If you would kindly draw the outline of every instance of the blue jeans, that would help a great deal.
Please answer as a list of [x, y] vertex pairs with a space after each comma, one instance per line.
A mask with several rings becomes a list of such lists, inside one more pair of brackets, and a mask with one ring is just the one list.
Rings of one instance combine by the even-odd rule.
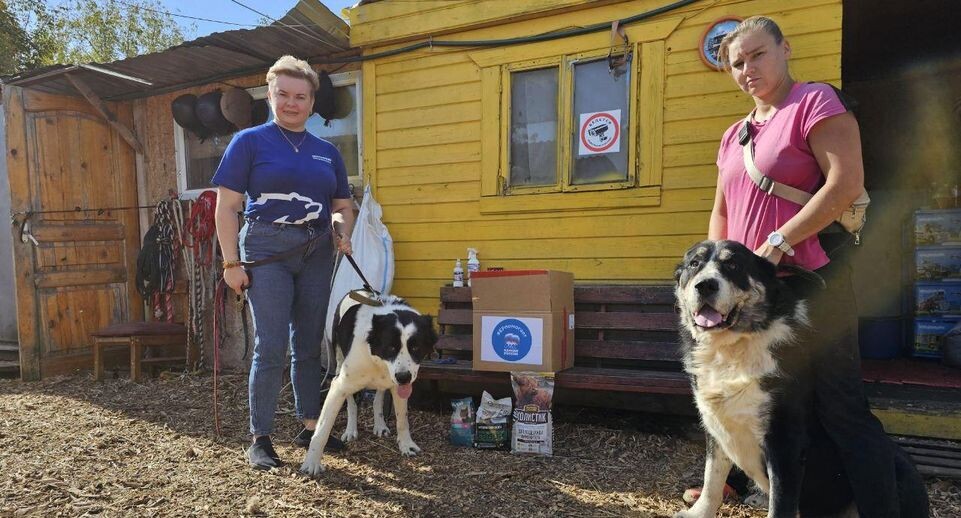
[[302, 419], [318, 419], [320, 410], [322, 371], [321, 359], [322, 341], [334, 262], [334, 247], [329, 228], [274, 224], [248, 220], [240, 231], [239, 244], [242, 261], [255, 261], [285, 252], [305, 243], [319, 232], [329, 235], [318, 239], [307, 249], [283, 260], [247, 269], [250, 283], [247, 295], [251, 310], [255, 336], [254, 349], [249, 379], [250, 432], [254, 435], [270, 435], [274, 428], [274, 417], [283, 380], [289, 343], [291, 354], [291, 375], [297, 418]]

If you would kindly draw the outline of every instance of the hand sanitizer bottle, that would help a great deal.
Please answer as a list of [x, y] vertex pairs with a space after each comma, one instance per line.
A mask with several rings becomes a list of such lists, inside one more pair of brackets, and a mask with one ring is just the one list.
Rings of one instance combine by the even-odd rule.
[[471, 287], [471, 280], [474, 273], [479, 271], [480, 265], [479, 261], [477, 257], [477, 250], [473, 248], [467, 248], [469, 257], [467, 262], [468, 270], [468, 280], [467, 285]]
[[458, 257], [453, 272], [453, 287], [464, 287], [464, 272], [461, 261]]

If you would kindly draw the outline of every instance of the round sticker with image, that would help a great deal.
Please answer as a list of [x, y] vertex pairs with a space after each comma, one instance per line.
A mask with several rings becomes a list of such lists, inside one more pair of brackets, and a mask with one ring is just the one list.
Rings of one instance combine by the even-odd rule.
[[500, 357], [506, 361], [516, 362], [527, 356], [531, 349], [532, 341], [531, 330], [520, 320], [508, 318], [498, 323], [492, 331], [491, 342], [494, 352]]

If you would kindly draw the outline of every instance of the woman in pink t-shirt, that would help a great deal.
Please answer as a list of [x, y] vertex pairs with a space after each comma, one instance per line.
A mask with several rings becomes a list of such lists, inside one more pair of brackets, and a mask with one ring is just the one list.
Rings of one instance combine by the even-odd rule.
[[870, 412], [862, 387], [857, 340], [857, 314], [849, 266], [844, 257], [850, 247], [837, 247], [838, 239], [850, 238], [845, 232], [819, 236], [862, 193], [864, 177], [858, 123], [830, 85], [795, 82], [787, 68], [792, 49], [776, 24], [767, 17], [748, 18], [722, 40], [719, 54], [739, 88], [753, 98], [755, 106], [749, 121], [757, 169], [774, 180], [814, 194], [804, 207], [761, 190], [748, 175], [738, 134], [745, 121], [739, 120], [724, 133], [717, 159], [719, 175], [715, 201], [710, 220], [708, 239], [736, 239], [775, 264], [793, 264], [816, 272], [827, 282], [826, 290], [801, 277], [785, 275], [782, 279], [809, 302], [811, 329], [798, 338], [801, 345], [810, 349], [815, 377], [815, 398], [818, 417], [838, 448], [862, 517], [895, 517], [899, 515], [893, 447], [876, 418]]

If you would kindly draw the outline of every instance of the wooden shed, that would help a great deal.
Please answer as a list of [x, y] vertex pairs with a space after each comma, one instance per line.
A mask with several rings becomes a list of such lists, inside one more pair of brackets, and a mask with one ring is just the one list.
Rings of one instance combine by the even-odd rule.
[[[256, 100], [265, 98], [265, 71], [281, 55], [292, 54], [313, 62], [332, 61], [317, 68], [331, 71], [334, 84], [351, 100], [361, 88], [346, 23], [316, 1], [302, 0], [283, 18], [268, 26], [211, 34], [160, 52], [110, 63], [53, 66], [2, 79], [5, 114], [5, 157], [10, 187], [19, 341], [19, 365], [22, 379], [33, 379], [92, 367], [91, 333], [111, 323], [145, 320], [145, 304], [135, 288], [136, 261], [142, 236], [151, 222], [152, 206], [174, 193], [188, 201], [210, 186], [210, 179], [231, 135], [201, 140], [181, 129], [172, 118], [171, 101], [184, 93], [200, 94], [220, 88], [235, 87], [247, 88]], [[328, 127], [321, 121], [312, 123], [340, 147], [357, 183], [360, 179], [358, 137], [359, 105], [357, 101], [347, 116]], [[242, 367], [243, 341], [238, 328], [224, 351], [225, 366]], [[210, 358], [212, 284], [208, 287], [205, 338], [207, 366]], [[183, 293], [186, 280], [181, 276], [177, 291]], [[184, 311], [178, 307], [177, 321], [185, 320]]]

